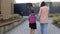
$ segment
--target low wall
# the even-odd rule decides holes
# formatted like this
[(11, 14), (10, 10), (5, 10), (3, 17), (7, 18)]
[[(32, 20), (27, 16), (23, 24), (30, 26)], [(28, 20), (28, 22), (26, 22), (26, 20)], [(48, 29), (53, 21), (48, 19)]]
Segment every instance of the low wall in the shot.
[(0, 25), (0, 34), (4, 34), (9, 31), (13, 29), (17, 26), (24, 22), (26, 19), (24, 18), (20, 20), (19, 19), (14, 21), (11, 23), (4, 25)]

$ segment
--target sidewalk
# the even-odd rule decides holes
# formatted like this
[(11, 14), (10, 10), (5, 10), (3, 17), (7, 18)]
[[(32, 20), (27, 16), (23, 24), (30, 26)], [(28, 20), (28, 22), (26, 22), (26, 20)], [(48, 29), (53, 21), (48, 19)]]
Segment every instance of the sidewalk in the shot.
[[(30, 34), (29, 27), (28, 23), (29, 25), (29, 23), (27, 19), (26, 19), (24, 23), (21, 24), (17, 27), (10, 31), (4, 34)], [(50, 23), (52, 22), (50, 18), (49, 20), (48, 29), (48, 34), (60, 34), (60, 29), (59, 29)], [(35, 30), (35, 34), (41, 34), (40, 28), (40, 24), (38, 20), (37, 22), (37, 29)]]

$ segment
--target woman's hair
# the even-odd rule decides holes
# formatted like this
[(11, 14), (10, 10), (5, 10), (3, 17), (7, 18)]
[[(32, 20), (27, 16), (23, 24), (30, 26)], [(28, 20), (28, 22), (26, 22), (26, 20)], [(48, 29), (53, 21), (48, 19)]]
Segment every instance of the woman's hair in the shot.
[(41, 7), (45, 6), (47, 4), (43, 1), (41, 4)]

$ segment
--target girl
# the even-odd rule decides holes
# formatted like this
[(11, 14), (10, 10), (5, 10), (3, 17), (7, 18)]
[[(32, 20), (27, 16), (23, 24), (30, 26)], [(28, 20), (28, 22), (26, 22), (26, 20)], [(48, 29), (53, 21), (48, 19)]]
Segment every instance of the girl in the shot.
[(35, 18), (34, 10), (31, 10), (31, 12), (29, 16), (29, 24), (30, 30), (30, 34), (34, 34), (34, 29), (36, 29), (36, 16)]
[(41, 28), (41, 30), (42, 34), (47, 34), (47, 32), (48, 20), (49, 8), (50, 7), (47, 7), (45, 2), (43, 1), (41, 4), (40, 10), (38, 15), (40, 19), (41, 24), (40, 22)]

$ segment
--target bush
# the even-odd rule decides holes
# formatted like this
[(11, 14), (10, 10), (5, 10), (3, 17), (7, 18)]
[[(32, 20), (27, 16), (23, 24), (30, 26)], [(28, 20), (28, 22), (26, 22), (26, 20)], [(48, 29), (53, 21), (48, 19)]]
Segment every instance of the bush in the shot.
[(54, 15), (52, 14), (50, 14), (49, 17), (54, 17)]
[(53, 15), (48, 16), (51, 17), (53, 17)]
[(58, 24), (56, 23), (60, 22), (60, 19), (59, 18), (55, 18), (54, 20), (53, 18), (53, 23), (54, 23)]
[(55, 26), (60, 27), (60, 14), (50, 14), (49, 17), (52, 17), (53, 23)]
[(59, 17), (60, 15), (60, 14), (49, 14), (49, 17)]
[(4, 20), (3, 18), (0, 18), (0, 22)]
[(9, 18), (13, 19), (17, 18), (17, 16), (12, 16)]
[(12, 14), (10, 18), (13, 19), (19, 18), (19, 14), (13, 14), (13, 16)]

